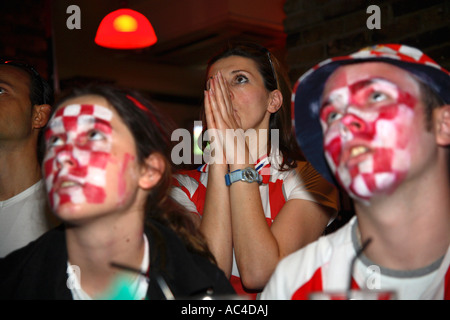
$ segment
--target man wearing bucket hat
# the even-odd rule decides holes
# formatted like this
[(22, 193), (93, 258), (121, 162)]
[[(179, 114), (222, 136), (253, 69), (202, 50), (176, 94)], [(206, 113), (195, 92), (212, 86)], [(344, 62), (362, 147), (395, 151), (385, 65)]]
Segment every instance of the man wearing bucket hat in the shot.
[(450, 74), (418, 49), (399, 44), (387, 44), (365, 48), (351, 55), (326, 60), (305, 73), (296, 84), (293, 98), (297, 138), (306, 157), (329, 181), (340, 184), (354, 201), (356, 215), (342, 228), (298, 251), (281, 261), (262, 295), (262, 299), (309, 299), (313, 292), (344, 292), (349, 299), (353, 290), (393, 292), (397, 299), (450, 299)]

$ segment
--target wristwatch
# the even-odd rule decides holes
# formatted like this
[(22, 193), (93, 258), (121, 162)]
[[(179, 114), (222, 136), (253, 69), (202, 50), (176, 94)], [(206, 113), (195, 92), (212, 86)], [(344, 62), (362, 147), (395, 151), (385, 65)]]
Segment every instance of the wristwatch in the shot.
[(227, 186), (229, 186), (233, 183), (239, 181), (243, 181), (251, 183), (251, 182), (255, 182), (262, 183), (262, 178), (260, 174), (254, 169), (250, 167), (243, 169), (239, 169), (225, 175), (225, 181)]

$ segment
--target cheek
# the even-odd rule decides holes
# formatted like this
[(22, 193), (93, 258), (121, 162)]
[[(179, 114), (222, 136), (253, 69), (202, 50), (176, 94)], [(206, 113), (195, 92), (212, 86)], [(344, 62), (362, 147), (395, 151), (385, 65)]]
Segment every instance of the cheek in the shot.
[(342, 140), (339, 134), (338, 126), (331, 126), (324, 134), (324, 150), (330, 166), (334, 172), (338, 165), (341, 152), (342, 148)]
[(232, 102), (234, 107), (237, 107), (238, 110), (247, 114), (257, 113), (264, 109), (264, 111), (267, 107), (267, 97), (263, 91), (254, 89), (252, 90), (241, 90), (237, 89), (232, 92)]
[(396, 149), (401, 150), (407, 149), (411, 145), (415, 144), (410, 142), (412, 141), (417, 124), (413, 124), (414, 116), (413, 112), (410, 108), (402, 107), (397, 110), (396, 115), (391, 118), (381, 117), (377, 120), (375, 125), (376, 131), (373, 141), (373, 147)]
[(118, 191), (119, 199), (123, 199), (126, 197), (127, 193), (127, 185), (129, 184), (129, 180), (132, 179), (136, 181), (137, 177), (135, 173), (135, 169), (133, 165), (135, 158), (136, 157), (132, 155), (127, 153), (128, 154), (125, 154), (122, 161), (121, 160), (122, 166), (120, 170), (119, 169), (118, 178)]

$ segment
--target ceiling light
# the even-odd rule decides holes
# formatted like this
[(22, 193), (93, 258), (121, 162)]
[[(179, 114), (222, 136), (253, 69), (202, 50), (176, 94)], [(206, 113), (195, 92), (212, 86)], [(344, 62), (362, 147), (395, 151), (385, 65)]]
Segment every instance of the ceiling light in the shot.
[(157, 41), (157, 37), (153, 28), (148, 19), (142, 14), (136, 11), (129, 9), (120, 9), (110, 13), (104, 17), (99, 26), (97, 32), (95, 39), (95, 43), (104, 47), (116, 49), (136, 49), (148, 47), (156, 43)]

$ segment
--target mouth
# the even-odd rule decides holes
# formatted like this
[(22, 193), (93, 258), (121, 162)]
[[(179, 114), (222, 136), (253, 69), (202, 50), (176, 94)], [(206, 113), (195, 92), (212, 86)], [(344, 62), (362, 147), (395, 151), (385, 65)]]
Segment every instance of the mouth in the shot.
[(65, 178), (60, 178), (56, 183), (56, 189), (61, 191), (66, 189), (76, 187), (80, 187), (82, 186), (82, 182), (72, 178), (64, 177)]
[(351, 167), (358, 164), (366, 159), (368, 155), (370, 155), (372, 151), (370, 148), (360, 144), (356, 145), (350, 146), (344, 151), (343, 156), (341, 159), (346, 165), (347, 166)]
[(60, 184), (60, 188), (67, 188), (75, 186), (79, 186), (80, 184), (76, 182), (72, 181), (64, 181)]
[(350, 158), (353, 158), (358, 156), (369, 152), (370, 151), (369, 148), (368, 148), (364, 146), (355, 146), (350, 149)]

